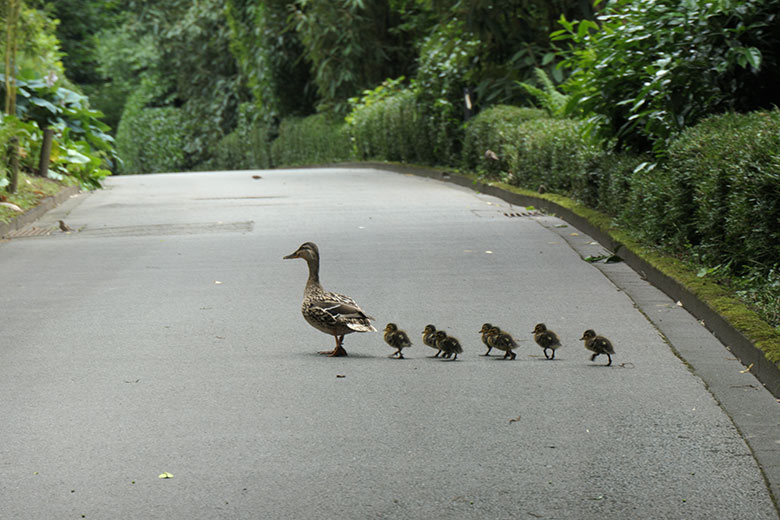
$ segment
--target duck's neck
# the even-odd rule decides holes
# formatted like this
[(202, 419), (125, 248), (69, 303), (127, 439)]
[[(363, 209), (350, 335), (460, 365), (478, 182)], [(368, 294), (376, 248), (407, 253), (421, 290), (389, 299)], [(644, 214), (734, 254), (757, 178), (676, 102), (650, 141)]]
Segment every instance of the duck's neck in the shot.
[(307, 260), (309, 271), (309, 276), (307, 282), (306, 288), (307, 292), (319, 289), (321, 292), (322, 288), (319, 279), (319, 258), (312, 258)]

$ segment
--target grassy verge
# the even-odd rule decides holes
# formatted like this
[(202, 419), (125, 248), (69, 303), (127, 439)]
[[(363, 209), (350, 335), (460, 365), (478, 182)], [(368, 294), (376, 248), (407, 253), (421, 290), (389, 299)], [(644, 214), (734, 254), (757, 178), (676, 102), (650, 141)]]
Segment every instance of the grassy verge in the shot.
[[(8, 193), (4, 191), (0, 192), (0, 201), (13, 204), (25, 211), (38, 205), (41, 200), (47, 197), (55, 195), (63, 188), (63, 184), (52, 180), (35, 176), (29, 176), (20, 172), (18, 182), (17, 192), (13, 194)], [(21, 213), (5, 206), (0, 206), (0, 222), (5, 223), (20, 215)]]

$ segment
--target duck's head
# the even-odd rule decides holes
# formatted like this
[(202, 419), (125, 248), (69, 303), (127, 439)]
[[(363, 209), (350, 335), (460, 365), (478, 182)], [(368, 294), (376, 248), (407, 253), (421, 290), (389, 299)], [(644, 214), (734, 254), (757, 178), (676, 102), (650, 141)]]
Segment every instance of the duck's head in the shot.
[(316, 244), (312, 242), (305, 242), (294, 252), (289, 255), (283, 257), (283, 259), (289, 259), (302, 258), (308, 262), (309, 261), (315, 259), (319, 259), (319, 253), (318, 248)]
[(384, 331), (385, 332), (394, 332), (398, 330), (398, 328), (396, 324), (392, 323), (388, 323), (385, 328)]
[(434, 333), (436, 331), (436, 327), (434, 325), (430, 324), (429, 324), (425, 326), (423, 333), (428, 334)]
[(434, 337), (434, 339), (438, 341), (439, 340), (445, 339), (447, 336), (446, 332), (442, 330), (437, 330), (439, 331), (436, 331), (433, 337)]
[(588, 340), (596, 337), (596, 334), (594, 330), (590, 329), (589, 329), (584, 332), (582, 337), (579, 339), (584, 340)]
[(547, 331), (546, 325), (544, 323), (540, 323), (535, 326), (535, 327), (533, 331), (534, 334), (537, 334), (542, 333)]
[(483, 333), (487, 333), (493, 326), (489, 323), (484, 323), (482, 326), (481, 330), (478, 332)]

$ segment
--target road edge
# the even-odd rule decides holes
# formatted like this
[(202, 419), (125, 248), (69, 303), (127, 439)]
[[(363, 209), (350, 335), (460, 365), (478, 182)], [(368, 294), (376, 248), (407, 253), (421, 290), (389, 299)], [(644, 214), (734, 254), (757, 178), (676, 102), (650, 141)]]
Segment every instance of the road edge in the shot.
[(17, 230), (37, 220), (47, 212), (81, 191), (78, 186), (67, 186), (54, 195), (43, 198), (38, 204), (6, 223), (0, 223), (0, 238), (4, 238), (9, 233)]

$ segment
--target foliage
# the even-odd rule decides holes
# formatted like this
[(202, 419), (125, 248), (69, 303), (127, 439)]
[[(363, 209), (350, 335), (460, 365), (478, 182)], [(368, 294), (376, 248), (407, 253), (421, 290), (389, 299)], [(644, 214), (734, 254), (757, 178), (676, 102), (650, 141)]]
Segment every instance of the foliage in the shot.
[[(33, 175), (28, 175), (20, 171), (19, 176), (18, 190), (14, 193), (7, 193), (0, 195), (0, 200), (13, 204), (24, 210), (31, 209), (40, 203), (42, 199), (56, 194), (62, 189), (62, 185), (58, 182)], [(4, 223), (10, 221), (19, 215), (19, 213), (7, 207), (0, 206), (0, 222)], [(2, 125), (0, 125), (0, 143), (2, 143)]]
[[(22, 3), (16, 36), (17, 42), (17, 71), (32, 71), (43, 76), (50, 75), (54, 78), (61, 78), (64, 70), (61, 60), (63, 56), (56, 35), (58, 22), (42, 10), (32, 8)], [(6, 11), (11, 4), (5, 1), (0, 4), (0, 25), (5, 25), (7, 15)], [(0, 49), (0, 53), (5, 54), (4, 45)]]
[(317, 88), (320, 110), (329, 109), (343, 116), (348, 109), (347, 100), (357, 92), (380, 83), (383, 78), (400, 76), (409, 72), (408, 67), (413, 61), (413, 48), (406, 43), (399, 14), (386, 0), (344, 0), (337, 2), (325, 2), (310, 0), (297, 0), (292, 4), (291, 27), (295, 30), (304, 49), (303, 55), (311, 67), (313, 81)]
[(554, 40), (571, 42), (563, 65), (573, 72), (564, 89), (571, 94), (571, 114), (583, 114), (590, 131), (599, 138), (616, 140), (616, 147), (641, 151), (653, 148), (661, 154), (678, 133), (707, 115), (732, 109), (748, 110), (777, 103), (780, 99), (774, 86), (779, 78), (777, 50), (780, 46), (780, 0), (720, 0), (716, 2), (663, 0), (653, 1), (618, 0), (607, 4), (598, 17), (598, 23), (587, 20), (573, 22), (562, 16), (559, 23), (565, 28), (552, 34)]
[(308, 66), (301, 57), (305, 51), (296, 33), (290, 29), (287, 21), (289, 0), (272, 0), (260, 3), (253, 0), (227, 0), (225, 13), (230, 26), (230, 49), (246, 84), (251, 93), (263, 119), (267, 121), (292, 115), (303, 116), (314, 112), (316, 88), (312, 81)]
[(117, 133), (117, 148), (124, 162), (121, 168), (120, 173), (148, 173), (181, 171), (186, 168), (187, 162), (184, 150), (184, 142), (187, 138), (184, 128), (184, 115), (181, 109), (174, 106), (154, 106), (153, 101), (161, 96), (166, 89), (146, 79), (139, 89), (128, 100)]
[(211, 169), (226, 170), (253, 169), (267, 169), (271, 167), (271, 138), (272, 132), (270, 127), (258, 121), (253, 124), (249, 104), (241, 106), (241, 114), (239, 118), (239, 123), (235, 130), (223, 138), (218, 145), (214, 160), (210, 164)]
[(359, 159), (414, 162), (422, 164), (430, 164), (435, 161), (429, 135), (424, 131), (415, 92), (412, 88), (404, 88), (400, 83), (403, 78), (388, 80), (372, 91), (365, 91), (362, 97), (351, 100), (353, 108), (346, 118), (354, 147), (355, 154)]
[(279, 129), (279, 135), (271, 144), (273, 162), (275, 166), (322, 164), (348, 160), (352, 157), (350, 143), (346, 125), (343, 121), (325, 113), (321, 113), (303, 118), (294, 117), (282, 120)]
[[(510, 149), (514, 150), (517, 143), (513, 141), (517, 127), (528, 120), (545, 117), (544, 111), (538, 109), (524, 108), (506, 105), (497, 105), (481, 112), (467, 123), (463, 145), (462, 160), (463, 167), (470, 171), (474, 171), (482, 175), (497, 178), (501, 172), (509, 171), (508, 158)], [(492, 152), (495, 156), (491, 155), (488, 151)]]
[[(28, 148), (30, 155), (37, 158), (40, 152), (40, 143), (42, 139), (42, 129), (51, 127), (57, 130), (51, 157), (50, 176), (65, 175), (72, 175), (86, 188), (99, 187), (101, 179), (110, 174), (110, 170), (118, 159), (113, 147), (113, 138), (107, 134), (108, 127), (98, 119), (103, 115), (90, 108), (86, 97), (59, 84), (51, 84), (48, 79), (37, 78), (28, 73), (16, 80), (18, 93), (16, 110), (18, 118), (31, 124), (26, 127), (23, 145)], [(29, 171), (37, 170), (37, 165), (30, 165)]]
[(667, 241), (682, 248), (692, 247), (693, 252), (709, 265), (729, 264), (733, 272), (756, 266), (776, 266), (780, 257), (780, 127), (780, 110), (742, 115), (733, 114), (711, 117), (687, 131), (670, 147), (665, 176), (668, 180), (663, 186), (672, 191), (672, 203), (661, 222), (662, 228), (658, 230)]
[(542, 2), (533, 0), (458, 0), (441, 3), (440, 10), (449, 13), (450, 19), (462, 21), (469, 38), (481, 42), (464, 79), (475, 90), (477, 98), (482, 106), (504, 103), (521, 103), (526, 99), (525, 93), (516, 83), (532, 76), (534, 68), (543, 68), (559, 82), (563, 79), (562, 70), (555, 68), (556, 58), (549, 36), (560, 16), (589, 19), (593, 13), (590, 1), (550, 0)]
[(524, 90), (535, 100), (537, 105), (544, 109), (550, 117), (564, 117), (567, 106), (570, 101), (570, 97), (558, 91), (553, 82), (545, 71), (540, 68), (535, 68), (534, 71), (538, 86), (525, 82), (518, 82), (518, 85)]

